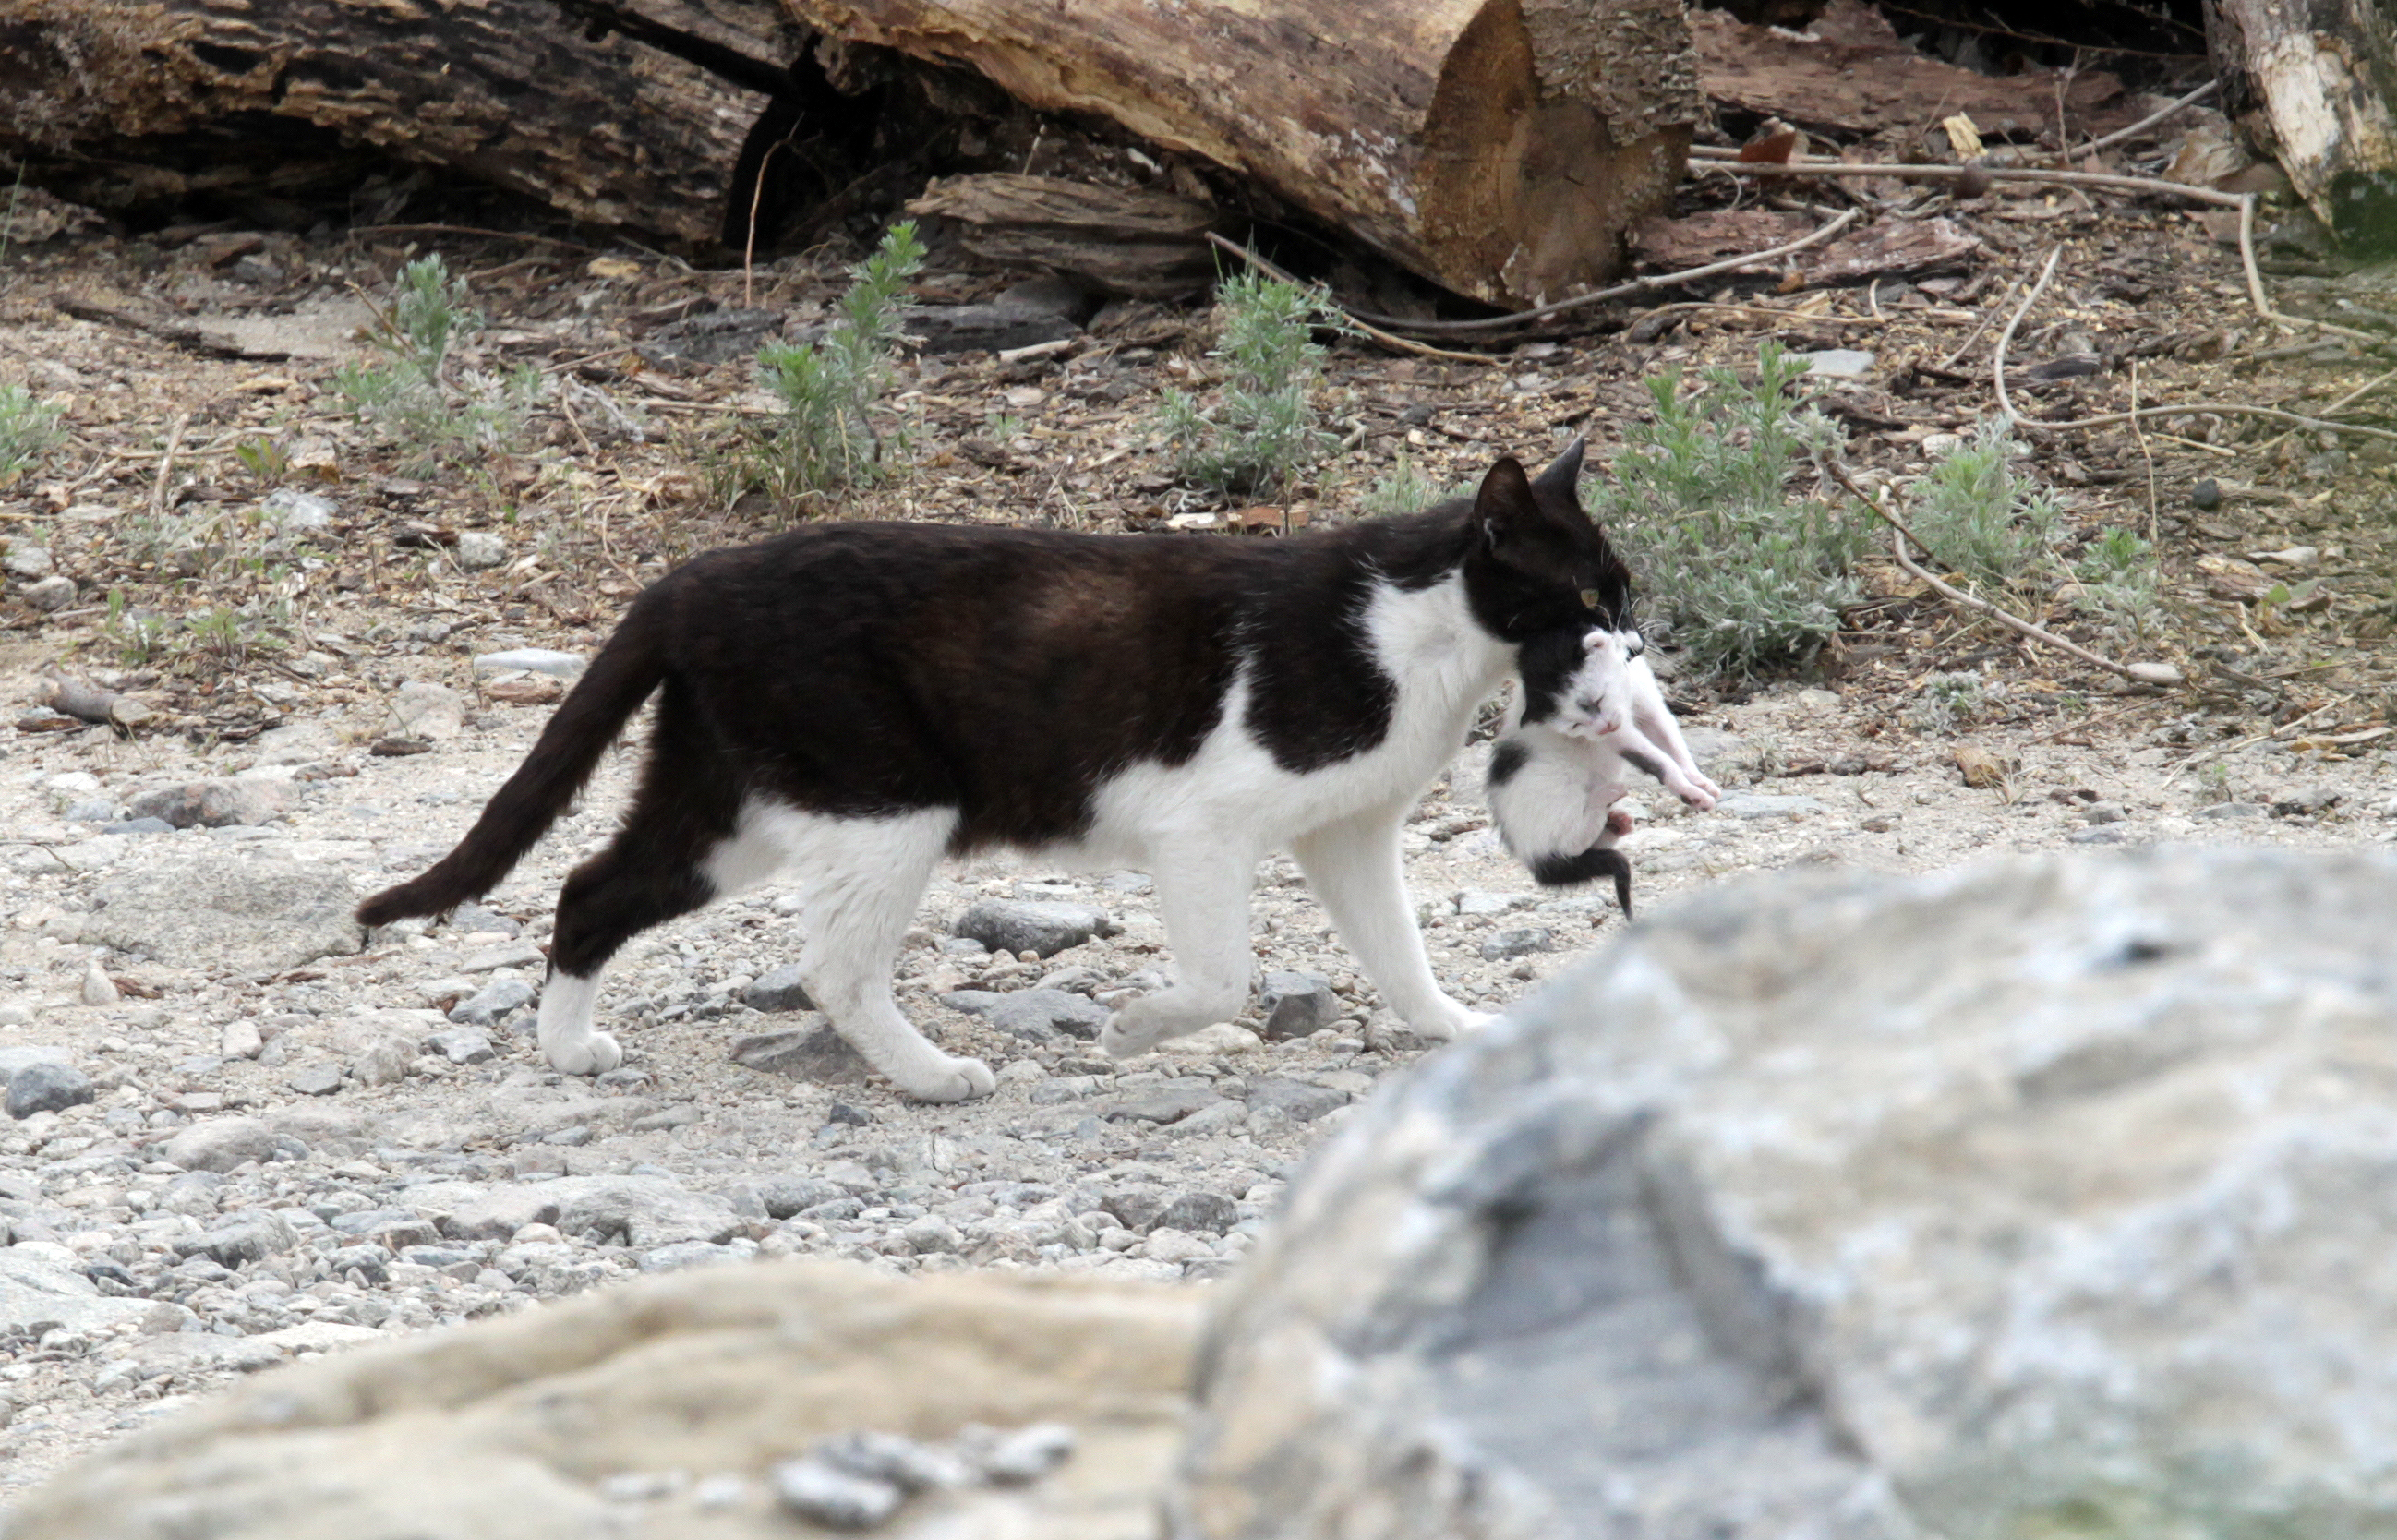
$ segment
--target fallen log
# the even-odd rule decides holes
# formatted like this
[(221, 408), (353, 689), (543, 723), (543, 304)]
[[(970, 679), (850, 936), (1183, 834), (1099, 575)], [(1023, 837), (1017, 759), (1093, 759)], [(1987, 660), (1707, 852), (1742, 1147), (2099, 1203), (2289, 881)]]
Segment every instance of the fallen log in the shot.
[(1145, 298), (1176, 298), (1205, 288), (1212, 280), (1215, 263), (1205, 235), (1219, 216), (1212, 206), (1151, 189), (1116, 189), (1040, 177), (991, 173), (933, 181), (924, 194), (906, 205), (907, 213), (953, 221), (967, 249), (1006, 266), (1047, 269), (1086, 279), (1105, 293)]
[(2397, 19), (2374, 0), (2207, 0), (2205, 14), (2209, 51), (2223, 85), (2221, 107), (2244, 134), (2275, 158), (2315, 215), (2350, 249), (2377, 255), (2397, 251)]
[(783, 0), (793, 12), (835, 38), (976, 72), (1041, 112), (1097, 115), (1155, 146), (1211, 162), (1453, 291), (1512, 309), (1606, 281), (1621, 265), (1624, 232), (1658, 207), (1680, 175), (1696, 113), (1695, 63), (1679, 0), (1351, 0), (1337, 5), (1194, 0), (1165, 7), (1135, 0)]
[[(541, 0), (489, 0), (478, 5), (355, 4), (338, 0), (0, 0), (0, 150), (76, 201), (121, 208), (177, 198), (196, 189), (156, 149), (164, 141), (262, 119), (306, 126), (422, 162), (451, 167), (586, 220), (641, 228), (698, 245), (718, 239), (746, 135), (767, 105), (787, 25), (760, 0), (648, 0), (602, 7)], [(253, 174), (277, 157), (227, 146), (217, 152)], [(651, 37), (675, 40), (704, 64), (626, 34), (646, 25)], [(213, 172), (198, 187), (229, 185)]]

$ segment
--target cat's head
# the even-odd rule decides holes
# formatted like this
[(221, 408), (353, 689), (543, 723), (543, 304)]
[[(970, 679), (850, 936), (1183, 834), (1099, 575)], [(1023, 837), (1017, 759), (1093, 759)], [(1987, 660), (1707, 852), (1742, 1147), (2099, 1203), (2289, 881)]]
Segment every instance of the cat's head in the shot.
[(1466, 587), (1477, 619), (1492, 635), (1518, 644), (1552, 633), (1591, 631), (1634, 632), (1629, 573), (1579, 502), (1576, 490), (1586, 443), (1578, 437), (1549, 466), (1533, 477), (1512, 457), (1502, 458), (1487, 473), (1476, 495), (1470, 517), (1473, 544), (1465, 565)]

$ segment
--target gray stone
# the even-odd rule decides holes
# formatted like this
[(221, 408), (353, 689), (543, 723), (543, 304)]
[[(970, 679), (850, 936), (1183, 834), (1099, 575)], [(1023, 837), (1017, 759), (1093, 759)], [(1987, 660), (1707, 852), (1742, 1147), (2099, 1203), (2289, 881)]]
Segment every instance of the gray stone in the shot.
[(534, 1224), (556, 1225), (563, 1195), (548, 1189), (551, 1184), (502, 1184), (462, 1203), (438, 1218), (435, 1225), (443, 1237), (459, 1241), (502, 1241), (511, 1239), (518, 1230)]
[(298, 1094), (307, 1096), (325, 1096), (334, 1094), (342, 1089), (346, 1077), (341, 1065), (328, 1061), (317, 1061), (303, 1065), (286, 1078), (285, 1083), (288, 1089)]
[(1306, 1037), (1341, 1020), (1340, 1003), (1327, 976), (1311, 971), (1273, 971), (1265, 974), (1260, 994), (1260, 1008), (1265, 1016), (1263, 1036), (1270, 1040)]
[(1811, 797), (1789, 795), (1770, 795), (1741, 792), (1724, 797), (1717, 803), (1714, 811), (1741, 820), (1798, 819), (1819, 815), (1827, 810), (1823, 803)]
[(372, 1087), (396, 1084), (403, 1080), (422, 1055), (421, 1042), (413, 1033), (384, 1028), (358, 1034), (363, 1040), (353, 1043), (346, 1065), (347, 1072), (362, 1085)]
[(537, 994), (536, 986), (522, 978), (506, 977), (494, 979), (473, 996), (457, 1003), (447, 1012), (448, 1020), (462, 1025), (486, 1027), (492, 1025), (513, 1011), (531, 1002)]
[(1799, 873), (1698, 891), (1480, 1033), (1427, 1060), (1365, 1107), (1292, 1187), (1281, 1221), (1221, 1289), (1173, 1511), (1203, 1540), (1246, 1535), (1815, 1535), (1827, 1540), (2080, 1534), (2376, 1534), (2392, 1513), (2380, 1440), (2356, 1433), (2397, 1419), (2397, 1138), (2390, 1044), (2397, 1038), (2397, 861), (2349, 852), (2170, 849), (2025, 859), (1916, 878)]
[(743, 1225), (729, 1199), (714, 1193), (691, 1193), (668, 1178), (646, 1176), (565, 1177), (533, 1186), (536, 1192), (556, 1195), (559, 1206), (556, 1227), (568, 1236), (593, 1235), (602, 1240), (620, 1239), (639, 1251), (692, 1239), (720, 1244), (741, 1231)]
[(350, 912), (356, 901), (348, 879), (340, 870), (294, 863), (241, 857), (226, 852), (194, 861), (161, 864), (112, 880), (98, 889), (98, 911), (84, 917), (83, 941), (146, 954), (165, 963), (221, 972), (281, 971), (329, 956), (357, 953), (364, 934)]
[(134, 796), (126, 808), (128, 819), (157, 818), (176, 828), (256, 825), (289, 812), (293, 800), (289, 786), (278, 782), (217, 777), (157, 788)]
[(1253, 1109), (1270, 1108), (1298, 1122), (1311, 1121), (1349, 1102), (1348, 1092), (1284, 1077), (1251, 1077), (1248, 1081), (1247, 1105)]
[(401, 735), (436, 743), (453, 739), (462, 731), (467, 704), (464, 697), (452, 688), (433, 681), (412, 680), (403, 683), (391, 698), (390, 707), (395, 731)]
[(1094, 1041), (1112, 1014), (1108, 1008), (1084, 996), (1059, 989), (1035, 988), (1002, 995), (980, 1014), (993, 1028), (1033, 1042), (1055, 1041), (1065, 1038)]
[(1466, 890), (1458, 893), (1455, 900), (1456, 913), (1466, 917), (1489, 917), (1533, 907), (1538, 901), (1534, 895), (1520, 893), (1502, 893), (1478, 890)]
[(752, 1190), (767, 1215), (778, 1221), (789, 1218), (817, 1205), (839, 1200), (847, 1195), (834, 1184), (817, 1179), (781, 1177), (763, 1180), (753, 1185)]
[(509, 553), (504, 538), (494, 531), (460, 531), (454, 550), (459, 566), (467, 571), (487, 570), (502, 566), (508, 559)]
[(297, 1236), (288, 1223), (270, 1212), (253, 1209), (240, 1212), (196, 1236), (177, 1240), (173, 1246), (179, 1256), (204, 1256), (221, 1266), (234, 1268), (289, 1251), (297, 1242)]
[(1197, 1234), (1222, 1234), (1239, 1222), (1238, 1204), (1231, 1197), (1216, 1193), (1193, 1190), (1176, 1194), (1155, 1221), (1156, 1226)]
[(59, 1245), (20, 1244), (0, 1248), (0, 1335), (25, 1337), (57, 1327), (84, 1333), (110, 1331), (121, 1323), (142, 1319), (154, 1306), (146, 1298), (102, 1296), (92, 1280), (74, 1265), (70, 1252)]
[(2068, 842), (2079, 845), (2118, 845), (2126, 842), (2126, 833), (2122, 826), (2116, 824), (2100, 824), (2085, 827), (2067, 836)]
[(1110, 1120), (1133, 1120), (1169, 1125), (1222, 1100), (1210, 1081), (1202, 1078), (1187, 1078), (1147, 1088), (1101, 1109), (1101, 1116)]
[(2344, 801), (2344, 794), (2333, 788), (2318, 786), (2297, 791), (2277, 798), (2270, 805), (2270, 813), (2276, 817), (2315, 816)]
[(338, 504), (325, 496), (291, 488), (280, 488), (269, 494), (259, 505), (269, 520), (282, 532), (323, 530), (330, 527), (339, 511)]
[(853, 1475), (816, 1457), (805, 1457), (775, 1466), (770, 1479), (781, 1504), (808, 1522), (840, 1531), (862, 1531), (877, 1527), (893, 1517), (904, 1495), (895, 1483)]
[(1480, 945), (1480, 954), (1484, 960), (1501, 960), (1554, 950), (1554, 934), (1547, 928), (1529, 927), (1499, 931), (1485, 938)]
[(536, 944), (524, 941), (512, 941), (499, 945), (484, 948), (469, 954), (459, 963), (461, 973), (487, 972), (504, 968), (518, 969), (522, 968), (542, 969), (546, 967), (546, 956)]
[(1003, 1434), (977, 1454), (977, 1461), (987, 1479), (999, 1485), (1023, 1485), (1039, 1480), (1064, 1464), (1073, 1454), (1078, 1440), (1073, 1427), (1058, 1422), (1039, 1422)]
[(730, 1058), (748, 1068), (817, 1084), (851, 1086), (867, 1084), (872, 1077), (871, 1067), (824, 1016), (817, 1015), (800, 1028), (742, 1037), (731, 1046)]
[(78, 585), (73, 578), (60, 574), (55, 574), (31, 583), (20, 591), (20, 596), (31, 608), (43, 612), (56, 612), (73, 604), (80, 595)]
[(27, 540), (12, 538), (8, 541), (5, 556), (0, 558), (0, 563), (9, 575), (27, 580), (38, 579), (49, 575), (54, 569), (54, 558), (47, 548)]
[(0, 1048), (0, 1082), (11, 1081), (19, 1072), (33, 1065), (67, 1065), (74, 1061), (69, 1051), (61, 1047), (23, 1045)]
[(436, 1053), (453, 1065), (466, 1065), (489, 1062), (497, 1056), (489, 1038), (482, 1033), (469, 1028), (459, 1027), (437, 1031), (425, 1038), (422, 1046), (424, 1051)]
[(7, 1081), (6, 1106), (10, 1117), (20, 1119), (39, 1112), (60, 1112), (70, 1106), (93, 1102), (96, 1092), (91, 1078), (71, 1065), (49, 1063), (34, 1063), (18, 1071)]
[(2197, 810), (2195, 816), (2202, 819), (2216, 820), (2245, 819), (2263, 817), (2269, 810), (2269, 806), (2263, 803), (2233, 801), (2210, 805)]
[(267, 1123), (252, 1118), (221, 1118), (199, 1122), (178, 1132), (159, 1148), (160, 1157), (167, 1162), (192, 1172), (225, 1172), (246, 1162), (271, 1160), (276, 1149), (276, 1133)]
[(660, 1132), (694, 1125), (703, 1119), (705, 1114), (696, 1105), (682, 1104), (658, 1110), (634, 1119), (629, 1128), (635, 1132)]
[(970, 906), (953, 927), (953, 934), (982, 942), (985, 946), (1015, 956), (1027, 951), (1043, 957), (1094, 938), (1115, 934), (1117, 928), (1105, 911), (1095, 905), (1069, 903), (984, 899)]
[(998, 991), (970, 989), (961, 989), (939, 996), (940, 1004), (965, 1014), (981, 1015), (1007, 998), (1006, 993)]
[(588, 665), (588, 660), (583, 654), (534, 648), (521, 648), (477, 656), (473, 661), (473, 671), (479, 675), (523, 671), (546, 674), (569, 681), (578, 677)]
[(1812, 375), (1843, 379), (1861, 379), (1869, 372), (1875, 361), (1875, 355), (1868, 351), (1845, 349), (1827, 349), (1795, 355), (1808, 364), (1807, 372)]
[(804, 985), (797, 964), (786, 964), (770, 970), (742, 991), (743, 1002), (760, 1011), (776, 1012), (814, 1010), (814, 1005)]

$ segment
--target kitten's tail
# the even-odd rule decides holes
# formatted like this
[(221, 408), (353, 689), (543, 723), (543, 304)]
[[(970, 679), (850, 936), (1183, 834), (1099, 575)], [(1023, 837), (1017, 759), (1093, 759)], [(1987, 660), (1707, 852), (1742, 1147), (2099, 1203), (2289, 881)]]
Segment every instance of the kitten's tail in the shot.
[(404, 917), (441, 914), (494, 888), (537, 842), (583, 788), (616, 735), (664, 677), (663, 619), (655, 605), (637, 602), (555, 713), (526, 759), (493, 796), (472, 828), (453, 850), (418, 877), (369, 897), (355, 911), (359, 922), (374, 928)]

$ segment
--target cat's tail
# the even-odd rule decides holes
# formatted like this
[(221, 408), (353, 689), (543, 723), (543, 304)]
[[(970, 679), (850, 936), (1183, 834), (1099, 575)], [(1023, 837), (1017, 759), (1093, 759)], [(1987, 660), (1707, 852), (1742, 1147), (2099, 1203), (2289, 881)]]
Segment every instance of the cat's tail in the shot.
[(357, 920), (370, 928), (402, 918), (444, 913), (493, 889), (539, 840), (588, 781), (611, 742), (664, 677), (663, 616), (655, 603), (635, 602), (620, 626), (554, 714), (525, 760), (489, 800), (475, 824), (453, 850), (419, 877), (369, 897), (355, 910)]

